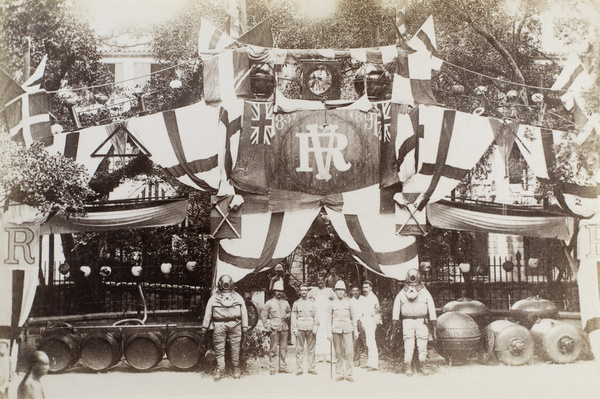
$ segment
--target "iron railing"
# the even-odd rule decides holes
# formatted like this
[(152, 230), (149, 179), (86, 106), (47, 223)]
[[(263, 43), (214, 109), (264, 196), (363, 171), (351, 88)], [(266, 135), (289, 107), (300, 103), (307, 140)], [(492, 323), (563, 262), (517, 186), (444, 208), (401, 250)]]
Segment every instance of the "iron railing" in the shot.
[[(53, 316), (111, 312), (140, 311), (142, 304), (136, 286), (141, 283), (149, 312), (156, 310), (187, 310), (201, 312), (210, 295), (212, 272), (209, 266), (191, 272), (184, 266), (175, 265), (168, 275), (162, 274), (159, 266), (145, 268), (143, 274), (138, 278), (131, 276), (131, 266), (113, 266), (111, 276), (101, 277), (98, 270), (93, 269), (89, 277), (60, 274), (58, 267), (49, 268), (46, 263), (41, 270), (41, 283), (37, 291), (31, 316)], [(535, 269), (509, 258), (491, 258), (484, 268), (472, 265), (469, 273), (461, 273), (459, 265), (445, 260), (432, 261), (430, 270), (421, 270), (423, 280), (431, 292), (437, 307), (461, 297), (464, 291), (471, 299), (479, 300), (493, 310), (508, 310), (516, 301), (537, 295), (555, 302), (559, 310), (579, 312), (579, 300), (577, 284), (567, 272), (541, 265)], [(514, 266), (509, 272), (502, 267), (509, 260)], [(48, 276), (49, 270), (54, 270), (53, 279)]]

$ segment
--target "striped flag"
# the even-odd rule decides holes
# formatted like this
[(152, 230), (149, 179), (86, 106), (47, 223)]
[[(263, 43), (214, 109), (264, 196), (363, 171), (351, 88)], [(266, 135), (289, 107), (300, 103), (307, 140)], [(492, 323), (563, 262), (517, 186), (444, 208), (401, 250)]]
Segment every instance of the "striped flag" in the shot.
[(396, 222), (393, 214), (384, 215), (378, 214), (345, 214), (326, 207), (327, 215), (340, 238), (345, 242), (352, 252), (355, 259), (370, 270), (380, 275), (405, 281), (407, 271), (412, 268), (418, 268), (418, 255), (415, 237), (396, 235)]
[(274, 43), (271, 23), (269, 19), (268, 19), (256, 25), (245, 33), (243, 34), (237, 39), (238, 43), (264, 47), (273, 47)]
[(397, 170), (399, 181), (403, 183), (415, 174), (417, 170), (420, 139), (424, 138), (424, 126), (419, 124), (419, 108), (415, 108), (409, 113), (405, 113), (399, 114), (396, 126), (397, 132), (395, 149)]
[(229, 35), (235, 38), (239, 38), (242, 34), (248, 30), (246, 22), (247, 19), (246, 14), (246, 9), (245, 0), (224, 0), (226, 4), (226, 8), (228, 16), (228, 25)]
[(224, 274), (230, 275), (236, 282), (248, 274), (265, 270), (280, 262), (294, 251), (304, 237), (319, 212), (319, 207), (311, 209), (272, 213), (274, 212), (267, 212), (248, 214), (244, 213), (242, 216), (241, 239), (223, 239), (219, 241), (219, 246), (217, 262), (217, 279)]
[(240, 97), (248, 96), (251, 94), (250, 85), (250, 66), (247, 47), (238, 49), (225, 51), (204, 60), (203, 78), (204, 90), (204, 100), (208, 102), (216, 102), (221, 101), (234, 100)]
[(231, 183), (231, 178), (232, 172), (235, 167), (238, 157), (242, 124), (242, 116), (244, 104), (244, 100), (237, 100), (232, 102), (222, 103), (220, 108), (219, 117), (219, 123), (224, 128), (225, 134), (225, 142), (220, 149), (218, 161), (221, 171), (221, 184), (219, 188), (218, 195), (235, 195), (235, 190)]
[(7, 103), (5, 109), (5, 113), (10, 136), (13, 140), (24, 143), (26, 146), (30, 146), (34, 141), (39, 141), (47, 145), (52, 144), (53, 140), (49, 112), (50, 106), (50, 102), (48, 94), (44, 89), (39, 91), (23, 94)]
[(434, 25), (433, 16), (429, 16), (428, 18), (419, 29), (415, 35), (408, 41), (408, 45), (412, 48), (418, 51), (424, 49), (428, 51), (431, 55), (436, 56), (438, 55), (437, 48), (437, 44), (435, 34), (435, 30)]
[(25, 90), (16, 82), (3, 70), (0, 67), (0, 110), (4, 109), (5, 105), (10, 101), (16, 98), (25, 93)]
[(237, 100), (235, 101), (221, 103), (218, 122), (218, 128), (223, 132), (219, 135), (221, 142), (219, 145), (218, 162), (221, 177), (217, 194), (219, 196), (230, 196), (235, 195), (235, 190), (232, 184), (231, 177), (232, 171), (235, 166), (239, 149), (242, 119), (243, 105), (243, 100)]
[[(553, 172), (556, 162), (555, 146), (563, 141), (564, 131), (550, 130), (534, 126), (520, 125), (517, 134), (517, 144), (527, 163), (539, 180), (557, 184), (557, 179)], [(583, 186), (567, 183), (563, 183), (554, 190), (554, 195), (560, 207), (564, 210), (581, 217), (591, 217), (600, 209), (599, 190), (598, 186)]]
[[(224, 274), (230, 274), (235, 281), (239, 281), (249, 273), (263, 271), (275, 265), (289, 255), (301, 241), (319, 212), (320, 206), (314, 208), (281, 212), (267, 212), (247, 214), (242, 215), (241, 239), (223, 239), (219, 241), (219, 250), (217, 262), (217, 278)], [(396, 236), (394, 215), (364, 214), (346, 214), (326, 207), (327, 215), (339, 236), (351, 249), (356, 260), (363, 265), (378, 274), (404, 281), (408, 269), (418, 267), (418, 257), (415, 237)]]
[(561, 97), (566, 109), (570, 110), (574, 108), (576, 98), (582, 103), (581, 92), (589, 89), (593, 86), (593, 81), (589, 74), (585, 69), (579, 58), (574, 54), (572, 53), (567, 60), (561, 73), (555, 82), (551, 89), (556, 91), (565, 92)]
[(394, 76), (392, 95), (392, 102), (407, 104), (411, 105), (420, 104), (437, 104), (431, 88), (431, 71), (440, 69), (442, 62), (437, 56), (437, 47), (433, 22), (431, 15), (415, 35), (407, 43), (414, 51), (403, 55), (398, 54), (396, 72)]
[(418, 198), (413, 202), (420, 212), (428, 202), (435, 202), (447, 196), (470, 170), (474, 167), (494, 140), (494, 135), (488, 118), (438, 107), (420, 105), (418, 113), (419, 125), (423, 125), (423, 138), (419, 140), (417, 172), (404, 183), (403, 192), (407, 198), (412, 194), (418, 194)]
[(24, 90), (28, 92), (32, 92), (39, 91), (43, 82), (44, 78), (47, 60), (48, 58), (46, 54), (44, 56), (34, 72), (27, 80), (22, 86)]
[(198, 54), (219, 52), (231, 45), (235, 43), (235, 40), (230, 36), (218, 29), (210, 22), (202, 18), (201, 22), (198, 40)]
[(407, 138), (403, 138), (408, 134), (412, 135), (413, 127), (405, 122), (410, 123), (410, 118), (407, 114), (409, 110), (408, 105), (393, 103), (389, 101), (375, 103), (375, 105), (380, 112), (379, 127), (381, 143), (380, 144), (380, 181), (381, 187), (387, 187), (400, 182), (398, 171), (400, 166), (404, 160), (398, 158), (399, 151), (402, 143)]
[(127, 128), (145, 148), (149, 151), (151, 160), (160, 165), (168, 172), (186, 185), (205, 191), (216, 191), (220, 187), (222, 169), (219, 164), (219, 154), (225, 146), (226, 128), (220, 121), (220, 114), (223, 109), (219, 106), (211, 106), (200, 102), (189, 106), (128, 120)]
[(407, 0), (397, 0), (396, 4), (396, 8), (395, 21), (398, 32), (402, 35), (406, 34), (406, 14)]
[[(90, 178), (94, 175), (98, 167), (105, 157), (92, 155), (105, 143), (115, 128), (116, 124), (109, 125), (105, 125), (89, 127), (76, 132), (63, 133), (55, 135), (53, 144), (45, 149), (51, 154), (58, 153), (77, 162), (85, 167)], [(110, 142), (105, 154), (111, 149), (112, 145)]]

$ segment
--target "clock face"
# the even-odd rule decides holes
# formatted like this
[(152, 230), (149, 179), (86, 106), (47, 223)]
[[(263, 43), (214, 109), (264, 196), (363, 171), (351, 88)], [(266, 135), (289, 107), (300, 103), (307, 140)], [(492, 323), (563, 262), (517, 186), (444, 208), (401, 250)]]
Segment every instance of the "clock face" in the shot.
[(315, 95), (320, 96), (325, 94), (332, 86), (333, 80), (332, 75), (328, 68), (324, 66), (319, 66), (318, 68), (310, 72), (306, 81), (309, 90)]

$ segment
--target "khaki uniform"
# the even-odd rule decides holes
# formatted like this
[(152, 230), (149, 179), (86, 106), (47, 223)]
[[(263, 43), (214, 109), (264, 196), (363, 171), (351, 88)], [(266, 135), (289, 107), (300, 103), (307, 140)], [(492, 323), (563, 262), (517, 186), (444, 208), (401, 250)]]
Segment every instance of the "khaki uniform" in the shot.
[(277, 362), (277, 357), (279, 354), (279, 371), (287, 370), (286, 356), (287, 354), (287, 340), (289, 328), (288, 324), (291, 314), (291, 309), (287, 300), (274, 297), (265, 303), (261, 313), (261, 319), (266, 330), (269, 331), (270, 341), (269, 358), (270, 360), (269, 367), (271, 371), (275, 371), (278, 367)]
[(345, 297), (341, 299), (337, 298), (330, 303), (327, 314), (327, 327), (328, 333), (331, 333), (336, 357), (336, 375), (343, 378), (352, 376), (354, 351), (353, 348), (353, 336), (357, 331), (358, 312), (352, 303), (349, 298)]
[(310, 300), (301, 298), (295, 301), (292, 308), (291, 321), (292, 330), (296, 335), (296, 364), (298, 372), (302, 372), (303, 368), (304, 348), (307, 348), (308, 371), (315, 371), (316, 355), (315, 356), (316, 334), (319, 327), (318, 312), (315, 302)]

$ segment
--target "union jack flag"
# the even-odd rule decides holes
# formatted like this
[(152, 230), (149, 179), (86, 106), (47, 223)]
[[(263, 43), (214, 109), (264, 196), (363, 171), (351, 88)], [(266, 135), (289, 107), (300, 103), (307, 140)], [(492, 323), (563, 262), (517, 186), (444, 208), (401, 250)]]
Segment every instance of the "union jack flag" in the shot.
[(272, 126), (273, 118), (273, 103), (269, 102), (251, 103), (252, 116), (251, 114), (251, 144), (262, 144), (271, 145), (271, 140), (275, 134)]
[(391, 115), (390, 110), (391, 102), (387, 101), (383, 102), (375, 103), (380, 113), (381, 117), (378, 122), (378, 131), (379, 139), (385, 142), (390, 142), (392, 135), (390, 131), (391, 121)]

